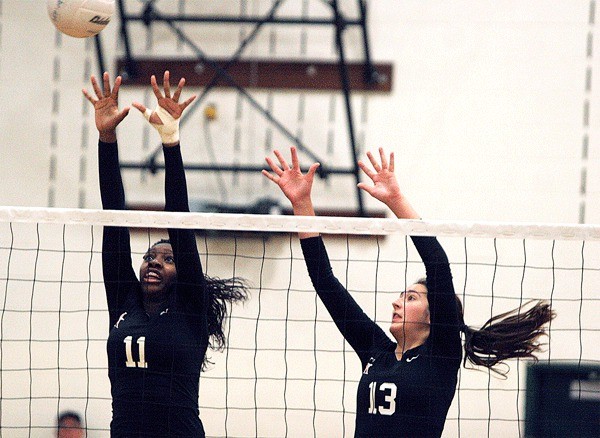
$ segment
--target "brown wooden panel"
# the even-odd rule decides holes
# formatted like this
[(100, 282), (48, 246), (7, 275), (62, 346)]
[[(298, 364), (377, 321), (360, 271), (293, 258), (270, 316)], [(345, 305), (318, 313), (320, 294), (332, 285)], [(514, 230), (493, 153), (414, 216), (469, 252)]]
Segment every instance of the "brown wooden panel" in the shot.
[[(338, 63), (297, 61), (243, 60), (232, 65), (226, 70), (236, 84), (244, 88), (252, 88), (290, 90), (342, 90), (342, 85)], [(208, 64), (197, 60), (177, 59), (136, 58), (134, 63), (126, 69), (124, 59), (117, 60), (117, 68), (119, 72), (131, 72), (123, 77), (123, 85), (148, 85), (150, 76), (154, 73), (159, 79), (165, 70), (171, 71), (172, 84), (177, 82), (180, 77), (185, 77), (187, 85), (198, 86), (206, 86), (215, 74), (215, 70)], [(365, 69), (362, 63), (347, 64), (351, 90), (390, 93), (392, 85), (392, 64), (374, 64), (379, 81), (370, 84), (365, 81)], [(216, 87), (232, 87), (231, 83), (219, 78)], [(223, 69), (229, 60), (213, 60)]]

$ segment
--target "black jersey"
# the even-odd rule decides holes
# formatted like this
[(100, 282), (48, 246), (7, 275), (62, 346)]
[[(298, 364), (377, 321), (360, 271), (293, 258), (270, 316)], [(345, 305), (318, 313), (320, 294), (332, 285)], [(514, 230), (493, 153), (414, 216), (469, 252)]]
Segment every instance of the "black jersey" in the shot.
[[(174, 255), (177, 272), (176, 284), (170, 295), (168, 304), (156, 315), (148, 316), (143, 308), (141, 286), (132, 266), (129, 231), (125, 227), (104, 227), (102, 256), (104, 280), (110, 318), (109, 335), (107, 345), (109, 375), (111, 386), (113, 416), (111, 424), (111, 437), (168, 436), (203, 437), (204, 431), (199, 416), (198, 400), (199, 376), (208, 343), (208, 333), (206, 315), (207, 308), (204, 278), (193, 230), (168, 230)], [(117, 144), (99, 142), (100, 189), (104, 209), (125, 209), (124, 191), (119, 166)], [(186, 184), (180, 147), (164, 148), (166, 211), (189, 211)]]
[(445, 252), (434, 237), (411, 237), (425, 265), (427, 278), (428, 298), (431, 324), (429, 336), (425, 344), (404, 352), (402, 359), (398, 361), (395, 354), (397, 343), (393, 342), (378, 325), (367, 316), (333, 274), (326, 250), (320, 237), (300, 240), (309, 274), (318, 294), (344, 337), (359, 356), (362, 364), (362, 376), (358, 386), (357, 395), (355, 437), (439, 437), (442, 433), (448, 409), (454, 396), (462, 352), (460, 333), (458, 329), (458, 312), (449, 264)]

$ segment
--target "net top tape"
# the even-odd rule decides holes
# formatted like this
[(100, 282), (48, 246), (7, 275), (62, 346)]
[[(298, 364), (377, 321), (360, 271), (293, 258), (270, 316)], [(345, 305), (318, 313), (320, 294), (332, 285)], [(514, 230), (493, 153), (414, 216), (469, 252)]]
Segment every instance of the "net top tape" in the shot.
[(245, 214), (160, 212), (152, 211), (126, 211), (82, 209), (22, 207), (0, 207), (0, 223), (29, 223), (75, 225), (122, 226), (133, 228), (178, 228), (246, 232), (317, 232), (325, 234), (360, 235), (388, 235), (395, 234), (420, 236), (484, 237), (568, 240), (600, 240), (600, 225), (532, 223), (484, 222), (457, 222), (422, 220), (402, 220), (394, 218), (360, 218), (314, 217)]

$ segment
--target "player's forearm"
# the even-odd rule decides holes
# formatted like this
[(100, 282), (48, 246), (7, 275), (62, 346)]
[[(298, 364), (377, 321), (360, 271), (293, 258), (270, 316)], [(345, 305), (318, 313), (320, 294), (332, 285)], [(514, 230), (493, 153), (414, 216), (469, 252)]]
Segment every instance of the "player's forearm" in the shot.
[(389, 200), (386, 204), (394, 214), (397, 218), (404, 219), (420, 219), (420, 216), (407, 199), (404, 196), (400, 195)]
[[(300, 200), (292, 203), (293, 212), (295, 216), (315, 216), (314, 209), (311, 198)], [(305, 239), (319, 236), (319, 233), (309, 232), (299, 232), (298, 235), (300, 239)]]
[(170, 211), (189, 212), (189, 207), (187, 185), (183, 162), (181, 154), (181, 149), (178, 142), (175, 146), (163, 147), (163, 152), (165, 160), (165, 210)]
[(116, 130), (109, 130), (107, 131), (99, 131), (99, 140), (106, 143), (113, 143), (117, 142)]
[(122, 179), (120, 172), (118, 149), (116, 142), (104, 142), (101, 140), (98, 145), (99, 173), (99, 179), (102, 204), (104, 209), (112, 209), (121, 210), (125, 209), (125, 197)]

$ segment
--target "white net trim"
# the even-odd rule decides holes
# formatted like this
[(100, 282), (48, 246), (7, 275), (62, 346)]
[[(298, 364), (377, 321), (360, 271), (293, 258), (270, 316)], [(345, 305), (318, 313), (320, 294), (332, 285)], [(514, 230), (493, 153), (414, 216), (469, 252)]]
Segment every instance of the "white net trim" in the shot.
[(367, 218), (310, 217), (271, 215), (208, 213), (184, 213), (141, 211), (127, 211), (59, 208), (0, 207), (0, 221), (20, 223), (58, 223), (68, 225), (86, 224), (108, 226), (125, 226), (135, 228), (182, 228), (229, 231), (268, 232), (318, 232), (327, 234), (376, 235), (401, 234), (406, 235), (429, 235), (453, 237), (460, 236), (469, 237), (570, 240), (600, 241), (600, 225), (532, 223), (485, 222), (414, 220)]

